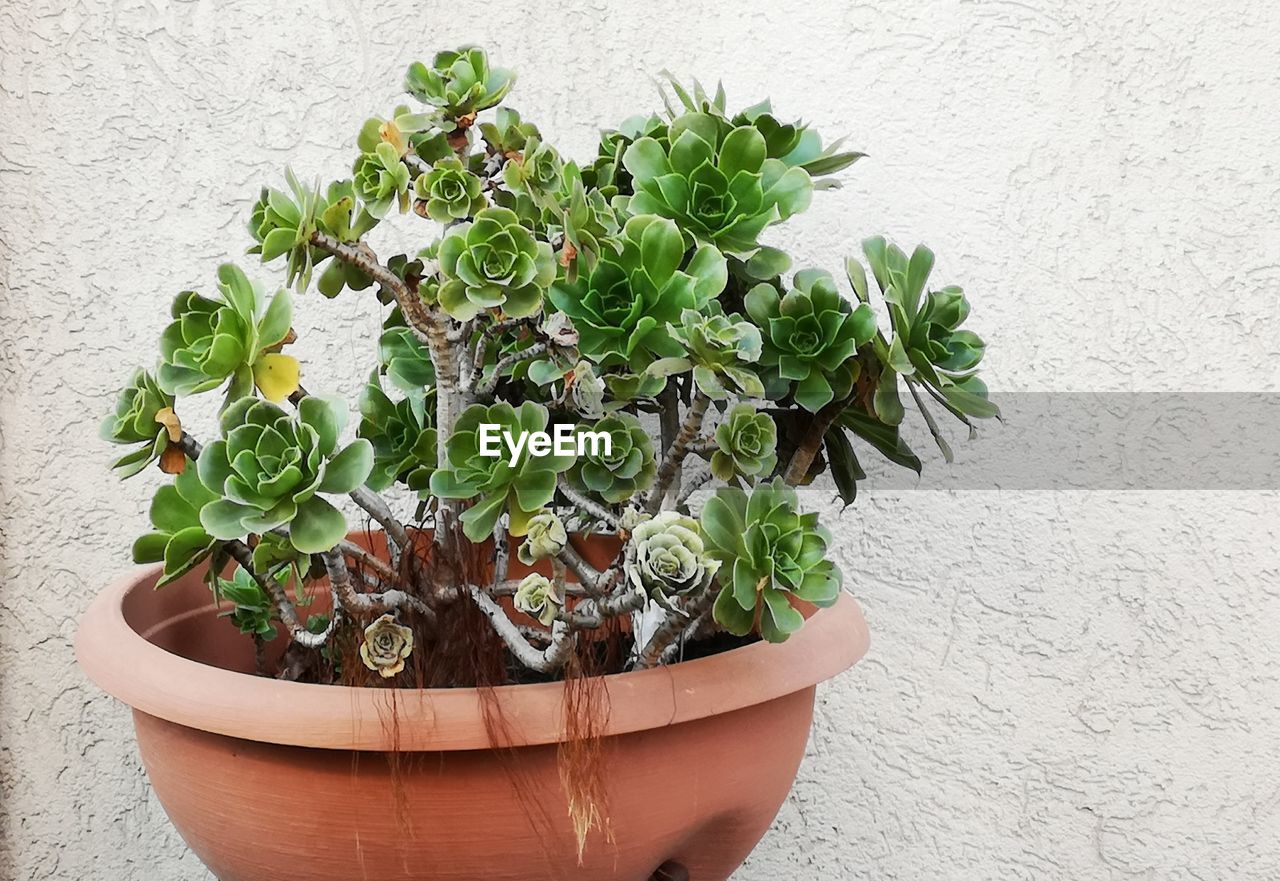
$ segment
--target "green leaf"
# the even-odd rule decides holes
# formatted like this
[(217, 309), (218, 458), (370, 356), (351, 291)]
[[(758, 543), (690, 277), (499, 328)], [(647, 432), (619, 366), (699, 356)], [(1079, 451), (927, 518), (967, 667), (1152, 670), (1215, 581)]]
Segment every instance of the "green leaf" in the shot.
[(196, 524), (197, 512), (181, 495), (173, 484), (160, 486), (152, 500), (149, 513), (152, 524), (160, 531), (170, 534)]
[(999, 408), (984, 397), (954, 386), (944, 386), (941, 390), (944, 396), (950, 404), (966, 415), (975, 418), (990, 418), (999, 416)]
[(925, 289), (928, 277), (932, 270), (935, 258), (931, 250), (923, 245), (918, 245), (914, 251), (910, 259), (907, 271), (907, 288), (906, 293), (911, 307), (910, 311), (914, 312)]
[(230, 540), (242, 538), (247, 532), (242, 522), (245, 517), (254, 514), (254, 509), (226, 499), (222, 499), (204, 506), (200, 512), (200, 525), (212, 536), (221, 540)]
[(291, 327), (292, 319), (292, 308), (291, 299), (286, 289), (281, 289), (273, 297), (262, 319), (258, 324), (259, 344), (260, 348), (268, 349), (282, 342), (287, 336)]
[(766, 641), (773, 643), (783, 642), (793, 633), (801, 628), (805, 622), (802, 614), (791, 606), (785, 593), (767, 586), (763, 592), (765, 610), (761, 617), (761, 634)]
[(889, 425), (895, 426), (900, 424), (904, 418), (905, 412), (898, 393), (898, 375), (891, 369), (886, 369), (882, 375), (876, 389), (874, 397), (874, 404), (875, 410), (881, 421)]
[[(498, 519), (506, 508), (506, 496), (501, 493), (495, 493), (463, 512), (460, 518), (464, 533), (470, 541), (478, 543), (483, 541), (491, 535)], [(433, 476), (433, 492), (434, 490), (434, 474)]]
[(316, 496), (300, 505), (290, 525), (290, 535), (293, 546), (303, 553), (320, 553), (330, 550), (345, 537), (347, 530), (346, 520), (340, 511), (324, 499)]
[(169, 534), (159, 533), (149, 533), (137, 538), (132, 547), (132, 556), (135, 563), (141, 564), (157, 562), (163, 560), (165, 548), (170, 538)]
[(754, 611), (743, 609), (733, 598), (732, 592), (727, 589), (722, 589), (716, 599), (713, 609), (713, 616), (715, 621), (731, 633), (740, 636), (744, 636), (752, 632), (754, 625)]
[(331, 403), (320, 398), (310, 396), (303, 399), (298, 407), (299, 417), (303, 423), (311, 426), (319, 436), (321, 453), (326, 455), (334, 449), (340, 429), (338, 412)]
[(865, 479), (866, 475), (859, 463), (855, 453), (843, 429), (834, 425), (825, 435), (825, 447), (827, 460), (840, 497), (846, 506), (850, 504), (857, 498), (857, 481)]
[(901, 437), (899, 426), (882, 422), (853, 408), (848, 408), (840, 414), (837, 421), (856, 435), (869, 443), (890, 461), (901, 466), (909, 468), (919, 474), (922, 470), (922, 463)]
[(227, 263), (218, 267), (218, 277), (226, 299), (236, 312), (248, 323), (256, 320), (257, 296), (252, 284), (241, 270), (235, 264)]
[(157, 585), (157, 589), (189, 571), (203, 559), (212, 548), (214, 543), (212, 537), (199, 527), (190, 527), (171, 536), (164, 550), (164, 579)]
[(765, 281), (778, 277), (784, 273), (791, 267), (792, 261), (789, 255), (779, 249), (768, 247), (761, 247), (745, 264), (746, 273), (753, 279)]
[(623, 156), (623, 164), (633, 177), (642, 181), (652, 179), (671, 171), (666, 154), (660, 143), (652, 138), (645, 137), (639, 139), (629, 146)]
[(755, 126), (743, 126), (730, 131), (721, 144), (719, 167), (726, 177), (731, 178), (740, 171), (755, 173), (759, 171), (766, 157), (766, 142), (760, 131)]
[(319, 488), (320, 492), (340, 494), (350, 493), (364, 483), (372, 469), (374, 460), (374, 453), (372, 445), (368, 440), (361, 438), (346, 447), (326, 463), (324, 476)]

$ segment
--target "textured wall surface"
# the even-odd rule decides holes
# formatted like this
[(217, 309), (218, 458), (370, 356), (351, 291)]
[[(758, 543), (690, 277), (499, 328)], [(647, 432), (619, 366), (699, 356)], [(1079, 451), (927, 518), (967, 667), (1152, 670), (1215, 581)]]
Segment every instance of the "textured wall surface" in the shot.
[[(0, 879), (187, 881), (208, 877), (166, 823), (136, 762), (127, 712), (89, 686), (72, 663), (75, 619), (144, 525), (145, 477), (119, 485), (93, 432), (131, 366), (149, 358), (174, 292), (211, 286), (215, 266), (248, 245), (242, 224), (258, 187), (290, 163), (304, 175), (339, 175), (350, 158), (360, 121), (391, 106), (406, 62), (467, 40), (482, 41), (522, 78), (511, 100), (572, 155), (591, 151), (597, 126), (657, 105), (648, 76), (664, 68), (724, 83), (742, 105), (763, 95), (870, 153), (780, 239), (800, 257), (835, 269), (861, 238), (879, 232), (936, 249), (939, 279), (964, 284), (975, 304), (974, 324), (990, 341), (989, 382), (997, 390), (1280, 390), (1280, 177), (1277, 173), (1280, 7), (1262, 0), (1188, 4), (1157, 0), (863, 2), (667, 2), (229, 2), (6, 0), (0, 17)], [(859, 667), (822, 691), (812, 748), (793, 797), (740, 879), (1274, 879), (1280, 876), (1280, 638), (1280, 501), (1275, 493), (1040, 493), (869, 491), (837, 521), (838, 555), (872, 623), (873, 651)], [(308, 386), (350, 392), (371, 363), (375, 310), (355, 295), (327, 305), (313, 295), (298, 305)]]

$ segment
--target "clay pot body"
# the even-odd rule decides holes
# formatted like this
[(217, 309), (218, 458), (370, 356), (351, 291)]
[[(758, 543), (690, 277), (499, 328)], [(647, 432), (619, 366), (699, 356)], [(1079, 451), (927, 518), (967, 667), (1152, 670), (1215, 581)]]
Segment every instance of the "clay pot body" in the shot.
[(228, 621), (217, 619), (207, 589), (194, 574), (156, 593), (157, 566), (138, 569), (108, 586), (87, 612), (76, 641), (79, 662), (94, 682), (133, 707), (139, 749), (153, 788), (180, 835), (221, 881), (645, 881), (668, 859), (687, 867), (692, 881), (725, 881), (766, 832), (794, 781), (811, 725), (816, 684), (854, 664), (867, 649), (868, 635), (860, 609), (847, 595), (781, 646), (760, 643), (669, 667), (604, 677), (608, 708), (603, 757), (607, 793), (602, 828), (590, 831), (581, 859), (556, 758), (564, 735), (561, 683), (478, 689), (363, 689), (291, 683), (251, 675), (253, 647)]

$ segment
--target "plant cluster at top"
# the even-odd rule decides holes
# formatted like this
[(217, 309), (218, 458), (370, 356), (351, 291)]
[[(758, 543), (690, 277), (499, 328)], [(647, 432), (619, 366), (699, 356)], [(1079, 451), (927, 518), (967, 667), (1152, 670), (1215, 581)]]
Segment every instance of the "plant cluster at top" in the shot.
[[(115, 465), (126, 477), (155, 462), (174, 479), (155, 493), (150, 531), (133, 547), (136, 560), (162, 563), (162, 585), (210, 559), (208, 581), (239, 629), (261, 640), (284, 630), (299, 648), (322, 653), (337, 633), (361, 646), (358, 656), (379, 680), (401, 676), (411, 653), (449, 626), (449, 603), (474, 603), (489, 617), (516, 663), (554, 674), (576, 650), (580, 634), (623, 614), (637, 616), (631, 666), (670, 661), (679, 642), (722, 631), (780, 642), (804, 624), (804, 608), (835, 603), (842, 584), (817, 515), (801, 512), (795, 489), (827, 470), (846, 504), (856, 494), (862, 445), (917, 471), (921, 464), (899, 434), (905, 390), (946, 452), (926, 401), (967, 423), (997, 414), (977, 373), (984, 342), (963, 326), (970, 308), (960, 287), (930, 287), (933, 253), (869, 238), (843, 268), (849, 286), (824, 269), (800, 267), (764, 240), (861, 156), (776, 113), (768, 102), (730, 112), (724, 93), (671, 84), (665, 112), (634, 117), (602, 133), (597, 154), (584, 163), (562, 157), (537, 126), (503, 104), (516, 78), (470, 46), (409, 67), (404, 88), (415, 102), (364, 122), (349, 177), (313, 186), (286, 172), (284, 187), (264, 187), (249, 219), (253, 255), (281, 271), (288, 287), (270, 293), (233, 264), (220, 267), (212, 296), (186, 291), (176, 296), (155, 369), (137, 371), (102, 430), (106, 439), (130, 448)], [(385, 319), (357, 405), (313, 395), (299, 383), (305, 369), (291, 354), (293, 296), (363, 296)], [(483, 456), (481, 427), (526, 434), (566, 426), (610, 439), (567, 454)], [(511, 534), (533, 575), (510, 580), (502, 552), (491, 582), (471, 585), (461, 577), (465, 545)], [(381, 493), (414, 493), (434, 528), (436, 576), (424, 577), (414, 530), (397, 520)], [(370, 241), (381, 222), (412, 211), (430, 228), (419, 250), (380, 259)], [(181, 428), (180, 399), (209, 392), (223, 395), (219, 436), (198, 441)], [(349, 541), (344, 496), (386, 531), (390, 555), (381, 561)], [(575, 549), (570, 532), (604, 530), (623, 539), (614, 564), (597, 570)], [(310, 583), (327, 578), (333, 611), (302, 620)], [(721, 484), (693, 517), (688, 497), (707, 477)], [(342, 441), (349, 411), (359, 412), (353, 440)]]

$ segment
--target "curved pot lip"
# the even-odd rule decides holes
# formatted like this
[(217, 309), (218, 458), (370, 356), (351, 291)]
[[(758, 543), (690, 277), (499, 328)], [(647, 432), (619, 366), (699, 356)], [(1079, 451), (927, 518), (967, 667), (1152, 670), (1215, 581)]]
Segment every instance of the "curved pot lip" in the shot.
[[(136, 567), (111, 582), (86, 610), (76, 636), (76, 656), (83, 671), (104, 691), (139, 711), (192, 728), (254, 741), (303, 747), (374, 751), (451, 751), (555, 744), (564, 740), (563, 682), (452, 689), (365, 688), (288, 682), (230, 671), (183, 658), (149, 642), (125, 620), (123, 602), (133, 590), (152, 590), (162, 566)], [(761, 642), (674, 665), (604, 676), (609, 716), (600, 734), (610, 736), (663, 727), (742, 709), (811, 687), (849, 668), (865, 654), (870, 643), (866, 621), (855, 599), (843, 592), (836, 604), (817, 613), (784, 644)]]

